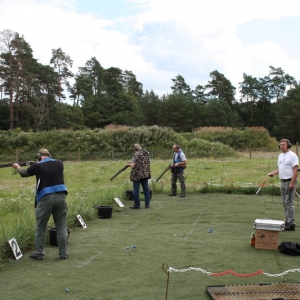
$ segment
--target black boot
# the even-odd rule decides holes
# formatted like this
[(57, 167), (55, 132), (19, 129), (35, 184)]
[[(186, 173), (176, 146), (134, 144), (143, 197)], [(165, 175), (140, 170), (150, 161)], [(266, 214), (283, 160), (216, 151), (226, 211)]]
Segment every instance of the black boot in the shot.
[(295, 224), (293, 224), (286, 222), (285, 225), (284, 231), (295, 231)]

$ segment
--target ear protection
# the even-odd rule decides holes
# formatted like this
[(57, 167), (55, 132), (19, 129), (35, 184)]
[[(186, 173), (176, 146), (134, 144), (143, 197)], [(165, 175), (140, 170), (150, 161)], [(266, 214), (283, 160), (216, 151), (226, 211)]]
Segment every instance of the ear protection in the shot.
[[(292, 144), (291, 143), (288, 139), (281, 139), (280, 142), (285, 141), (287, 144), (287, 148), (291, 148)], [(280, 148), (280, 143), (278, 146), (279, 150)]]
[(41, 157), (40, 152), (37, 152), (34, 158), (38, 160), (40, 160)]
[(42, 156), (46, 156), (51, 157), (49, 151), (45, 149), (43, 149), (44, 151), (39, 150), (37, 153), (36, 152), (35, 158), (40, 161)]
[(141, 150), (141, 146), (138, 144), (134, 144), (133, 147), (134, 151), (138, 151)]

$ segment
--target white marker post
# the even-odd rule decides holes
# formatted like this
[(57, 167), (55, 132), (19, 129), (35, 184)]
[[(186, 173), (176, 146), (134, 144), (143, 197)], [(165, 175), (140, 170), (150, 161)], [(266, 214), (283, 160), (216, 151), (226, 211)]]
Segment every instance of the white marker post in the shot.
[(120, 198), (114, 198), (114, 199), (119, 206), (120, 207), (124, 207), (124, 204), (118, 199)]
[(80, 215), (77, 215), (77, 218), (81, 225), (84, 229), (88, 227), (87, 226), (86, 224)]
[(17, 260), (22, 257), (22, 254), (17, 242), (15, 238), (13, 238), (9, 240), (9, 243), (12, 250), (16, 259)]

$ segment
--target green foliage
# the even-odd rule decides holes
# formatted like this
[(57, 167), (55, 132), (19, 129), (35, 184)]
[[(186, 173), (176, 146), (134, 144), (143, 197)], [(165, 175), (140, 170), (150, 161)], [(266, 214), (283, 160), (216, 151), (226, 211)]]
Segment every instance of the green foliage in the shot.
[[(287, 96), (277, 102), (275, 113), (278, 121), (274, 129), (274, 133), (279, 139), (284, 138), (288, 138), (291, 142), (300, 140), (300, 122), (299, 117), (300, 101), (300, 86), (297, 84), (296, 88), (289, 91)], [(284, 132), (284, 137), (283, 135)]]
[(236, 89), (227, 78), (216, 70), (214, 70), (214, 71), (210, 73), (211, 81), (209, 81), (205, 88), (210, 91), (208, 92), (208, 96), (216, 97), (217, 99), (222, 100), (226, 102), (230, 105), (231, 105), (235, 98), (234, 99), (234, 94)]
[(5, 206), (2, 205), (3, 212), (7, 215), (1, 217), (0, 226), (0, 252), (1, 258), (13, 257), (12, 251), (8, 242), (13, 236), (18, 242), (18, 244), (21, 250), (31, 249), (33, 246), (33, 241), (35, 226), (35, 219), (30, 211), (28, 206), (24, 204), (22, 205), (22, 209), (18, 208), (18, 204), (14, 204), (17, 206), (15, 208), (11, 209), (12, 204), (9, 204), (10, 208), (8, 206), (7, 211)]
[(181, 134), (188, 139), (192, 139), (193, 137), (207, 140), (211, 142), (219, 142), (225, 145), (228, 145), (236, 150), (249, 149), (255, 150), (262, 149), (267, 151), (271, 151), (277, 149), (277, 142), (275, 138), (270, 137), (268, 130), (264, 128), (260, 127), (248, 127), (243, 130), (233, 128), (229, 127), (204, 127), (196, 129), (193, 133), (187, 133)]
[[(4, 51), (0, 53), (0, 77), (2, 92), (0, 102), (0, 130), (12, 130), (17, 127), (21, 128), (25, 131), (31, 131), (40, 132), (44, 130), (65, 129), (78, 130), (102, 128), (110, 124), (133, 126), (153, 126), (168, 127), (178, 132), (192, 132), (194, 128), (202, 126), (231, 126), (237, 128), (244, 126), (261, 126), (265, 127), (278, 138), (283, 136), (288, 137), (294, 143), (299, 140), (299, 128), (296, 115), (289, 112), (297, 110), (300, 95), (294, 95), (293, 102), (280, 103), (280, 100), (285, 99), (288, 90), (288, 100), (292, 96), (290, 92), (299, 88), (296, 80), (281, 69), (270, 66), (269, 74), (261, 78), (256, 78), (244, 73), (244, 78), (239, 87), (241, 99), (235, 99), (235, 91), (237, 90), (225, 76), (216, 69), (209, 74), (210, 78), (207, 84), (203, 86), (196, 84), (195, 90), (191, 90), (190, 86), (181, 74), (172, 79), (171, 93), (164, 94), (160, 97), (153, 91), (143, 91), (143, 84), (137, 80), (135, 74), (128, 70), (124, 71), (117, 67), (103, 68), (95, 56), (89, 59), (84, 66), (78, 68), (78, 73), (74, 76), (71, 70), (74, 61), (60, 48), (52, 50), (52, 57), (49, 65), (41, 65), (33, 56), (34, 52), (29, 43), (18, 33), (7, 29), (0, 32), (0, 47)], [(9, 144), (9, 148), (25, 147), (25, 141), (17, 140)], [(63, 103), (67, 89), (73, 104)], [(75, 83), (71, 86), (70, 81), (71, 77), (75, 77)], [(242, 147), (249, 146), (249, 142), (243, 142)]]
[(116, 126), (112, 125), (102, 129), (96, 129), (92, 130), (88, 129), (74, 131), (70, 130), (60, 130), (42, 131), (37, 133), (31, 132), (24, 132), (19, 130), (11, 131), (0, 131), (1, 146), (0, 144), (1, 159), (11, 161), (18, 151), (18, 156), (20, 161), (32, 159), (39, 148), (47, 148), (54, 157), (69, 160), (124, 159), (131, 159), (132, 146), (135, 142), (141, 144), (143, 148), (151, 152), (152, 157), (169, 158), (172, 152), (172, 145), (175, 143), (179, 144), (190, 157), (227, 157), (235, 155), (234, 150), (252, 149), (273, 150), (277, 150), (277, 143), (275, 139), (270, 137), (268, 131), (264, 128), (260, 128), (254, 127), (243, 130), (221, 127), (202, 127), (190, 133), (176, 133), (173, 129), (168, 127), (150, 126), (128, 127), (130, 126)]
[(192, 139), (187, 141), (184, 148), (187, 155), (193, 157), (212, 157), (216, 158), (217, 157), (232, 157), (236, 155), (234, 149), (227, 145), (225, 145), (219, 142), (210, 142), (206, 140), (196, 138), (192, 138)]
[(236, 128), (241, 126), (242, 124), (240, 117), (237, 112), (233, 109), (229, 103), (224, 100), (220, 99), (220, 100), (214, 98), (209, 100), (203, 108), (203, 112), (201, 114), (202, 120), (203, 118), (202, 125), (203, 126), (221, 126), (234, 127)]
[(137, 143), (141, 144), (143, 148), (150, 149), (156, 148), (161, 149), (170, 149), (174, 143), (183, 144), (184, 139), (181, 138), (181, 135), (176, 133), (173, 129), (167, 127), (149, 126), (151, 127), (143, 126), (132, 128), (125, 133), (123, 142), (126, 144), (132, 145), (133, 143)]

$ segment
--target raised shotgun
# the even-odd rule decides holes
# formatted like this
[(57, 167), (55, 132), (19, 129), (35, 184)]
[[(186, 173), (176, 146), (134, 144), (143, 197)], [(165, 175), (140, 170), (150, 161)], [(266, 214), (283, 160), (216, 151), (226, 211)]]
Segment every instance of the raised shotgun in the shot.
[[(24, 162), (16, 162), (21, 166), (27, 166), (32, 165), (37, 162), (33, 161), (26, 161)], [(0, 164), (0, 168), (12, 167), (13, 166), (11, 165), (15, 163), (7, 163), (9, 164)]]
[(112, 180), (118, 175), (130, 166), (127, 165), (125, 166), (120, 170), (112, 177), (109, 179)]

